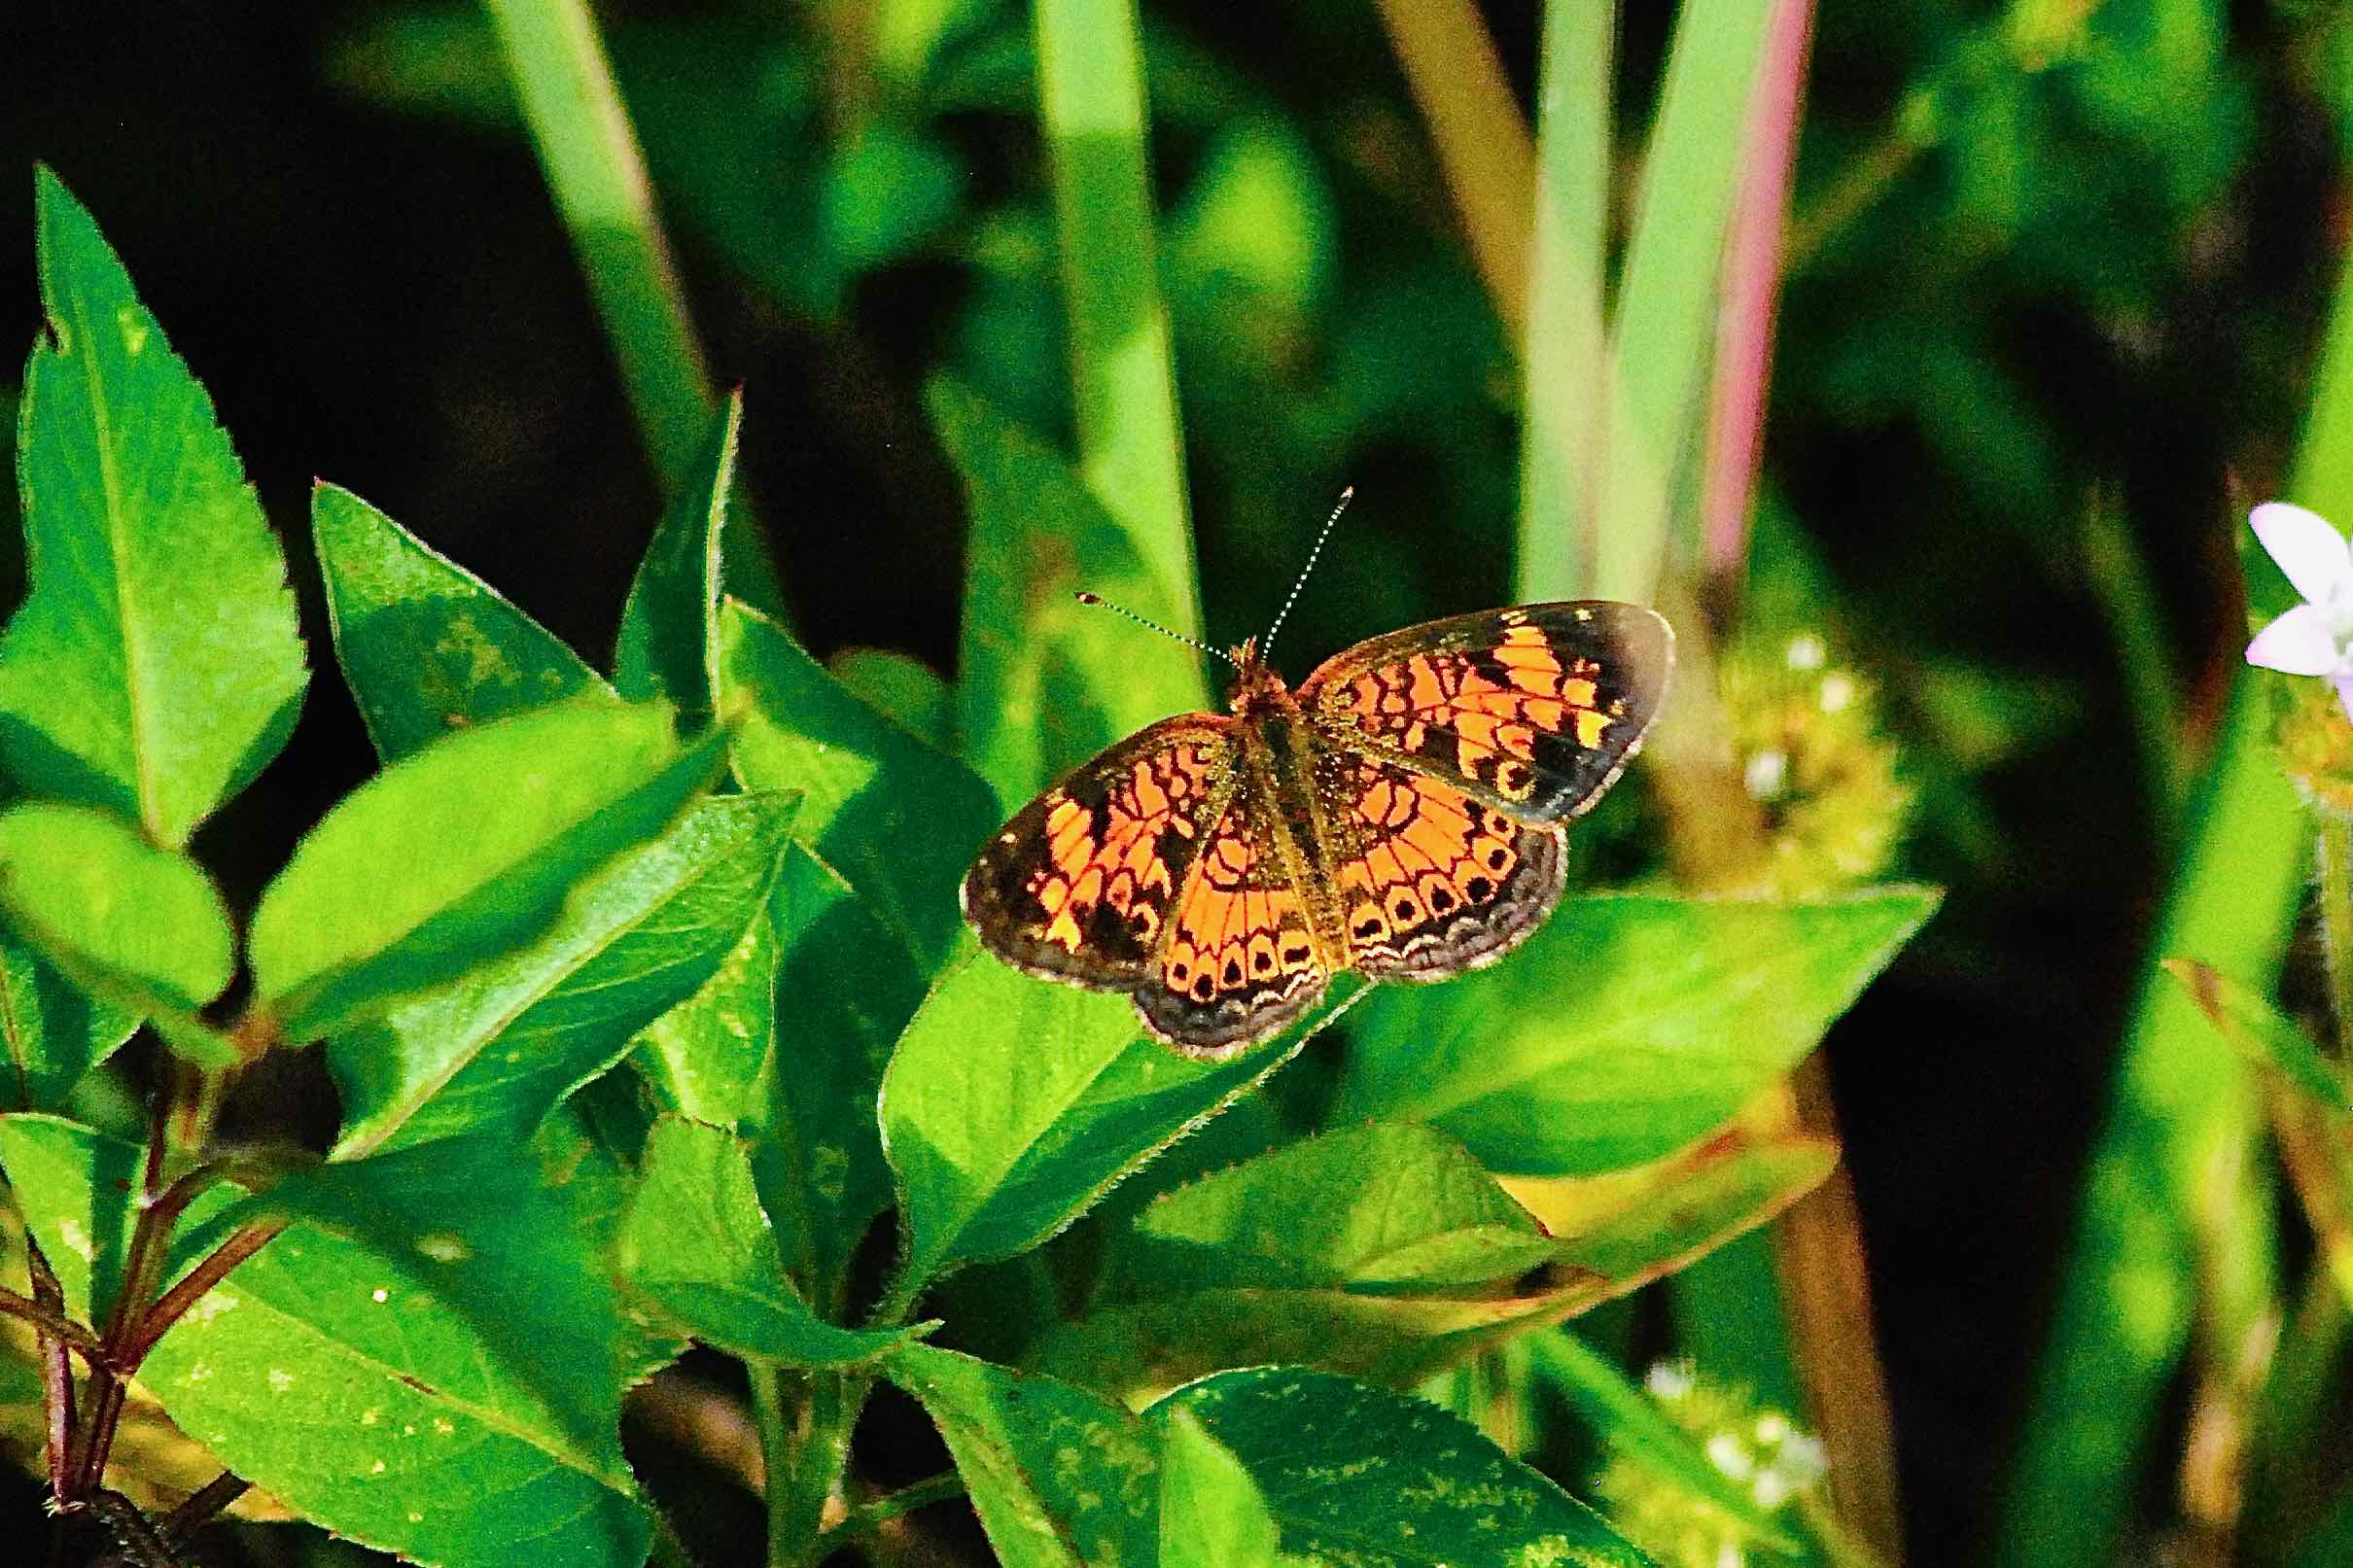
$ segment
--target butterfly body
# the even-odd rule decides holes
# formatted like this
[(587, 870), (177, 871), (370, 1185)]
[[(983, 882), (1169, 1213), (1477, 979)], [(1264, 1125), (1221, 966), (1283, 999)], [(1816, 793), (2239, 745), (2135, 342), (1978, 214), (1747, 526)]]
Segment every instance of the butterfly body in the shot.
[(1376, 979), (1436, 981), (1497, 960), (1540, 924), (1562, 895), (1565, 864), (1563, 824), (1597, 800), (1632, 756), (1663, 697), (1672, 659), (1672, 633), (1654, 611), (1605, 601), (1528, 606), (1431, 622), (1361, 644), (1332, 658), (1293, 690), (1245, 643), (1226, 714), (1187, 714), (1152, 724), (1092, 759), (1018, 813), (966, 873), (965, 915), (990, 951), (1027, 972), (1094, 989), (1128, 992), (1153, 1036), (1192, 1056), (1222, 1057), (1275, 1034), (1313, 1005), (1333, 975), (1350, 969)]

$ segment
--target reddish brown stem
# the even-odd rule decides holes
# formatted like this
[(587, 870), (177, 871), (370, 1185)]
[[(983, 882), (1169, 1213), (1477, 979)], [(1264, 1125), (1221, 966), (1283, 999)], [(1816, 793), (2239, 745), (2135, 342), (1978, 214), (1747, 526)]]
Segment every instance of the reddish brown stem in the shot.
[(1773, 346), (1774, 308), (1781, 277), (1787, 200), (1811, 23), (1812, 0), (1779, 0), (1749, 121), (1750, 143), (1732, 228), (1719, 311), (1718, 359), (1703, 477), (1700, 579), (1717, 607), (1728, 602), (1746, 561), (1748, 512), (1755, 481)]
[(74, 1390), (67, 1331), (80, 1329), (65, 1317), (62, 1288), (35, 1240), (27, 1234), (26, 1242), (28, 1273), (33, 1292), (32, 1304), (57, 1324), (58, 1333), (44, 1325), (36, 1337), (43, 1376), (46, 1421), (46, 1457), (53, 1495), (58, 1495), (70, 1480), (70, 1461), (75, 1413)]
[(81, 1448), (69, 1478), (71, 1491), (60, 1495), (60, 1503), (69, 1506), (86, 1503), (102, 1489), (103, 1477), (127, 1391), (122, 1378), (107, 1365), (92, 1366), (88, 1382), (88, 1400)]
[(55, 1339), (93, 1363), (104, 1360), (106, 1352), (98, 1337), (64, 1316), (61, 1311), (48, 1307), (38, 1301), (0, 1287), (0, 1311), (18, 1317), (33, 1325), (43, 1337)]
[(121, 1348), (118, 1355), (126, 1371), (134, 1371), (167, 1331), (228, 1273), (263, 1248), (286, 1228), (287, 1220), (275, 1219), (248, 1225), (230, 1236), (156, 1302), (140, 1320), (136, 1331)]
[(161, 1522), (160, 1531), (166, 1541), (176, 1546), (185, 1545), (196, 1531), (233, 1504), (251, 1488), (252, 1483), (229, 1472), (226, 1471), (179, 1504)]

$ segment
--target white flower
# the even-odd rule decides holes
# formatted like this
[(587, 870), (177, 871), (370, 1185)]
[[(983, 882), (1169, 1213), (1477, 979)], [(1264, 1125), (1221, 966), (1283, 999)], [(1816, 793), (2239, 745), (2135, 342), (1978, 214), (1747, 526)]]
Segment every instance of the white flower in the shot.
[(2267, 503), (2254, 508), (2248, 521), (2257, 538), (2305, 603), (2281, 615), (2258, 633), (2245, 650), (2248, 663), (2288, 674), (2323, 677), (2330, 680), (2349, 717), (2353, 719), (2353, 546), (2329, 522), (2305, 508), (2283, 503)]

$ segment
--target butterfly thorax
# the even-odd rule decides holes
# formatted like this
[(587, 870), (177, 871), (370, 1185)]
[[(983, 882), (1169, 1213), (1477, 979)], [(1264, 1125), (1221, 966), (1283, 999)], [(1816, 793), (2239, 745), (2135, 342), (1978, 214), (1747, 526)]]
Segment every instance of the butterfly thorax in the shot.
[(1296, 717), (1300, 712), (1299, 705), (1281, 676), (1259, 656), (1254, 637), (1231, 650), (1238, 674), (1227, 694), (1228, 708), (1234, 716), (1245, 721), (1279, 716)]

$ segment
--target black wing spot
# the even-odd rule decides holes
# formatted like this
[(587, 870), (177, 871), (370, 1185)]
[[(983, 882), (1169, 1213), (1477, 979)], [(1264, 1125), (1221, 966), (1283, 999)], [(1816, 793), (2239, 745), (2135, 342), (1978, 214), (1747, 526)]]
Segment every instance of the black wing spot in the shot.
[(1486, 877), (1475, 875), (1465, 880), (1464, 890), (1469, 899), (1476, 903), (1484, 903), (1493, 894), (1493, 885)]

